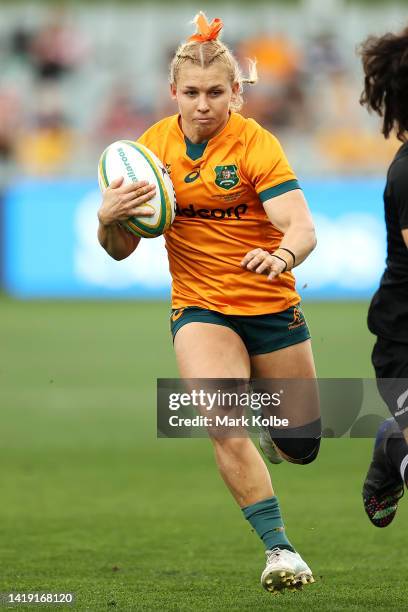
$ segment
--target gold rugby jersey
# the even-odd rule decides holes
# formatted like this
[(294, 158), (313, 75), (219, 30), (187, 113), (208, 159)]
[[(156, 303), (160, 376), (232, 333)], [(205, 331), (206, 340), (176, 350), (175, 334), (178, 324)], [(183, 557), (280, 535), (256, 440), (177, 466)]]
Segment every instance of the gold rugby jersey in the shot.
[(192, 144), (182, 133), (177, 115), (163, 119), (145, 132), (137, 141), (151, 149), (165, 165), (172, 179), (177, 199), (177, 212), (173, 225), (164, 235), (172, 280), (172, 308), (196, 306), (227, 314), (246, 315), (258, 315), (282, 311), (299, 302), (300, 298), (295, 289), (294, 276), (289, 272), (282, 274), (272, 283), (267, 281), (267, 277), (244, 269), (239, 264), (248, 251), (259, 247), (271, 252), (278, 247), (283, 234), (269, 222), (262, 203), (269, 199), (300, 187), (277, 139), (253, 120), (243, 118), (240, 114), (232, 113), (227, 124), (221, 132), (205, 144)]

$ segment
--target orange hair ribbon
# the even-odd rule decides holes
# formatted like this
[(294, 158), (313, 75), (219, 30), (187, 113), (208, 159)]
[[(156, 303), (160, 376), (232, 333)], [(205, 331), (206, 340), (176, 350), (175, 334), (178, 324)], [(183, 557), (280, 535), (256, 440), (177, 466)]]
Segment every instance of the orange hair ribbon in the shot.
[(215, 17), (209, 24), (204, 14), (200, 12), (195, 21), (197, 28), (197, 33), (191, 36), (187, 40), (187, 42), (199, 42), (201, 43), (214, 40), (218, 38), (220, 32), (223, 27), (223, 23), (221, 19)]

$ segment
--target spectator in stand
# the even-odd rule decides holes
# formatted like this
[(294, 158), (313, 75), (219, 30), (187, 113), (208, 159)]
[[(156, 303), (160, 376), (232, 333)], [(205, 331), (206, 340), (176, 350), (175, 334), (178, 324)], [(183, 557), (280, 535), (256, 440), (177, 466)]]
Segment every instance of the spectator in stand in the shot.
[(262, 71), (263, 77), (269, 80), (276, 80), (282, 82), (288, 82), (295, 77), (302, 63), (302, 56), (282, 33), (279, 33), (271, 36), (265, 33), (258, 36), (244, 40), (239, 46), (238, 52), (241, 57), (256, 57), (258, 68)]
[(247, 57), (255, 57), (262, 80), (263, 86), (258, 92), (252, 91), (248, 95), (246, 112), (247, 116), (254, 116), (267, 127), (275, 129), (295, 126), (300, 128), (304, 120), (304, 101), (302, 76), (303, 56), (282, 33), (271, 35), (265, 33), (256, 37), (245, 40), (240, 43), (237, 50), (237, 55), (243, 60)]
[(329, 31), (322, 31), (312, 38), (306, 45), (305, 51), (306, 59), (306, 69), (311, 79), (325, 79), (329, 76), (344, 72), (346, 68), (345, 62), (341, 50), (340, 45), (334, 34)]
[(309, 112), (313, 122), (314, 134), (314, 142), (322, 170), (335, 173), (348, 174), (374, 173), (384, 169), (395, 153), (398, 147), (396, 138), (392, 138), (384, 145), (382, 137), (368, 125), (365, 118), (355, 101), (357, 84), (347, 65), (343, 47), (335, 35), (328, 31), (323, 31), (312, 39), (306, 47), (306, 69), (308, 77), (309, 103)]
[(0, 89), (0, 163), (5, 163), (12, 161), (14, 154), (16, 139), (19, 132), (22, 120), (21, 111), (21, 103), (17, 91), (10, 88)]
[(9, 43), (9, 49), (12, 54), (17, 57), (24, 61), (28, 61), (30, 57), (32, 41), (33, 37), (33, 32), (27, 28), (23, 26), (18, 25), (11, 33)]
[(125, 139), (136, 140), (149, 126), (152, 121), (152, 116), (148, 111), (140, 108), (126, 85), (117, 83), (113, 84), (111, 96), (107, 99), (104, 111), (96, 129), (96, 138), (103, 147), (109, 143), (119, 139)]
[(69, 162), (72, 156), (74, 149), (74, 133), (62, 111), (54, 110), (45, 112), (41, 112), (35, 117), (33, 126), (31, 130), (29, 128), (25, 135), (23, 143), (17, 147), (17, 161), (20, 165), (25, 173), (38, 176), (48, 176), (58, 174)]
[(30, 48), (31, 60), (38, 79), (58, 80), (68, 74), (80, 64), (86, 54), (86, 46), (82, 37), (77, 30), (68, 25), (64, 10), (60, 8), (52, 12), (49, 20), (33, 37)]

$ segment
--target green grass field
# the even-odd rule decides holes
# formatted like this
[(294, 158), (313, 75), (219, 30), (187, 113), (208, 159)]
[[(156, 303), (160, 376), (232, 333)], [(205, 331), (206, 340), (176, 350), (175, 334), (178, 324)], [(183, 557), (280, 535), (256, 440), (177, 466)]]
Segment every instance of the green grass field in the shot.
[[(168, 329), (168, 305), (159, 303), (24, 303), (2, 298), (0, 302), (0, 398), (1, 406), (0, 483), (1, 499), (0, 522), (0, 591), (75, 592), (77, 610), (224, 610), (407, 610), (408, 591), (401, 564), (408, 510), (404, 499), (394, 523), (384, 531), (375, 529), (366, 520), (360, 499), (361, 482), (371, 454), (372, 440), (324, 440), (318, 461), (309, 466), (278, 465), (271, 470), (284, 513), (289, 536), (312, 567), (318, 582), (302, 592), (274, 597), (263, 591), (258, 581), (264, 562), (262, 546), (241, 516), (216, 471), (208, 440), (156, 440), (155, 378), (177, 376)], [(320, 377), (371, 377), (370, 352), (372, 340), (365, 327), (366, 304), (306, 304), (305, 309), (313, 334), (315, 355)]]

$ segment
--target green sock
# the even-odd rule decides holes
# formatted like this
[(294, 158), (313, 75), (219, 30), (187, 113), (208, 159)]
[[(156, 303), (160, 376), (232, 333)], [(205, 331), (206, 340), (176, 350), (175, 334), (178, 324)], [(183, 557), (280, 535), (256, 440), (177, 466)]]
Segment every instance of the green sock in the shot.
[(278, 500), (276, 496), (272, 497), (243, 508), (242, 511), (245, 517), (264, 543), (265, 547), (270, 550), (277, 547), (295, 552), (295, 550), (287, 538), (282, 519)]

